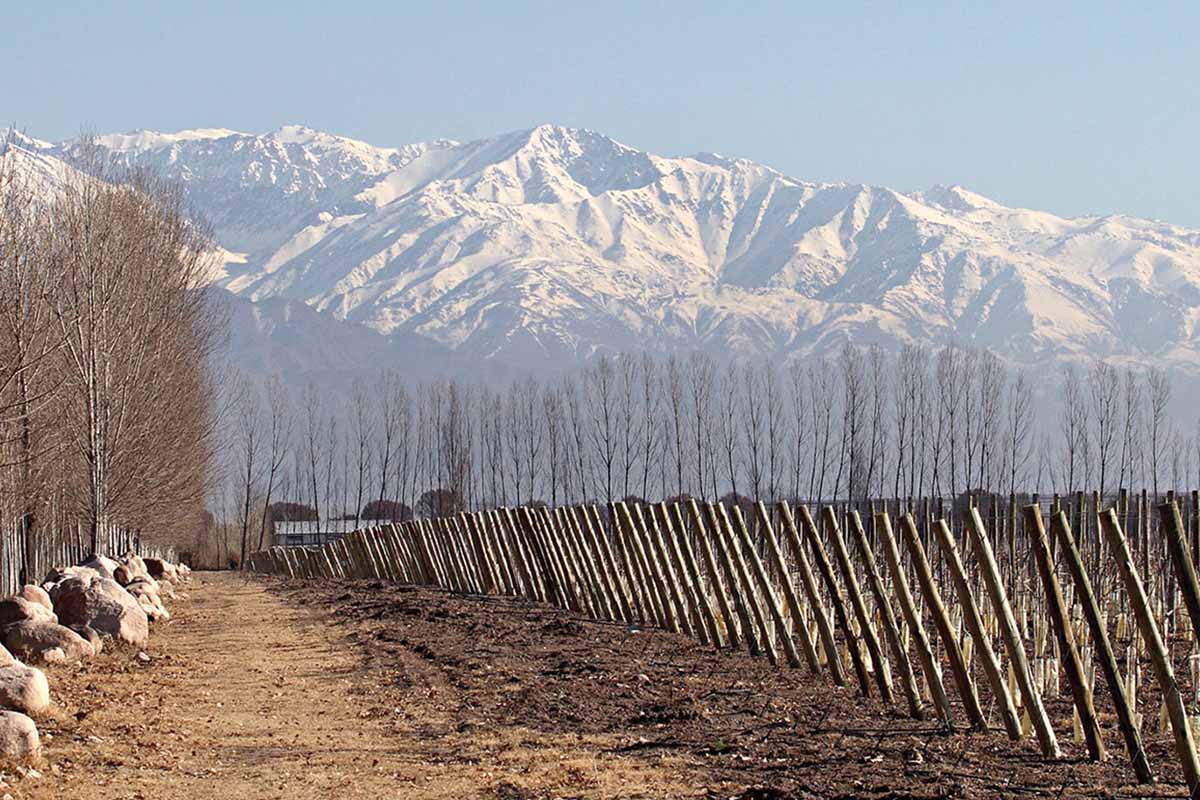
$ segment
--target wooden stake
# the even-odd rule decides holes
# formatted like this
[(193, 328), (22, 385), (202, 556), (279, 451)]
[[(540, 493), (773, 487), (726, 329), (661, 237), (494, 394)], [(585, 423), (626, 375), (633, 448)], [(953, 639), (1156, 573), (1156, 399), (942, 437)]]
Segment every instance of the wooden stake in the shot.
[(706, 529), (697, 504), (694, 498), (689, 498), (687, 502), (689, 514), (696, 533), (696, 538), (709, 579), (711, 590), (716, 596), (725, 626), (725, 632), (730, 646), (734, 649), (740, 648), (740, 639), (737, 622), (730, 602), (726, 594), (720, 572), (710, 544), (710, 535)]
[[(723, 547), (730, 557), (736, 570), (734, 580), (738, 582), (743, 603), (749, 610), (758, 634), (758, 643), (770, 662), (774, 665), (779, 663), (778, 655), (756, 591), (740, 549), (737, 544), (736, 537), (726, 509), (723, 504), (715, 504), (715, 511)], [(747, 626), (746, 630), (754, 630), (754, 627)]]
[[(854, 510), (850, 514), (851, 529), (855, 543), (863, 563), (870, 587), (881, 616), (886, 638), (900, 674), (900, 683), (913, 718), (919, 720), (924, 718), (919, 689), (911, 663), (896, 623), (896, 619), (858, 512)], [(883, 538), (879, 520), (880, 514), (875, 514), (875, 525), (878, 535)], [(881, 515), (886, 519), (886, 514)]]
[(980, 612), (972, 593), (952, 534), (945, 520), (941, 519), (935, 524), (935, 532), (957, 591), (966, 624), (978, 651), (995, 700), (1010, 739), (1019, 740), (1022, 734), (1021, 725), (1010, 694), (1005, 684), (1000, 666), (983, 625)]
[(1112, 553), (1117, 562), (1153, 668), (1161, 689), (1174, 735), (1176, 749), (1192, 797), (1200, 797), (1200, 763), (1197, 759), (1193, 737), (1180, 690), (1175, 677), (1171, 661), (1154, 618), (1140, 578), (1133, 563), (1132, 555), (1115, 513), (1111, 508), (1101, 516), (1101, 522)]
[(859, 683), (861, 693), (865, 696), (870, 696), (870, 681), (856, 637), (850, 625), (848, 613), (829, 560), (826, 554), (808, 507), (802, 503), (798, 509), (807, 540), (823, 579), (849, 654)]
[(1159, 505), (1160, 518), (1167, 535), (1166, 539), (1178, 586), (1182, 595), (1192, 623), (1192, 639), (1194, 643), (1200, 635), (1200, 584), (1197, 580), (1196, 570), (1179, 507), (1176, 503)]
[(772, 527), (769, 515), (764, 504), (759, 500), (756, 504), (756, 510), (762, 534), (768, 545), (768, 552), (782, 584), (786, 601), (790, 608), (793, 628), (800, 639), (805, 655), (812, 673), (816, 674), (820, 672), (819, 658), (804, 620), (803, 610), (798, 598)]
[[(737, 532), (744, 550), (750, 561), (754, 574), (757, 578), (764, 601), (778, 633), (789, 665), (794, 668), (802, 664), (784, 620), (781, 608), (763, 564), (751, 539), (740, 507), (733, 505), (733, 512)], [(764, 630), (764, 638), (768, 634)]]
[[(971, 543), (996, 615), (1000, 630), (1022, 698), (1025, 710), (1029, 714), (1045, 758), (1061, 758), (1056, 737), (1038, 691), (1033, 682), (1023, 643), (997, 566), (987, 533), (977, 508), (970, 508), (964, 516)], [(1047, 594), (1051, 594), (1051, 586), (1047, 584)], [(1059, 590), (1055, 581), (1053, 590)], [(1040, 526), (1040, 514), (1036, 523)], [(1049, 574), (1053, 581), (1052, 569)], [(1061, 594), (1057, 597), (1061, 604)], [(1048, 549), (1045, 555), (1049, 558)]]
[(928, 606), (951, 667), (952, 673), (971, 726), (980, 730), (988, 728), (973, 681), (968, 670), (959, 644), (936, 584), (914, 520), (909, 513), (900, 518), (900, 528), (911, 558), (923, 595)]
[[(860, 632), (866, 644), (882, 699), (889, 704), (894, 702), (890, 674), (868, 612), (835, 514), (831, 506), (825, 506), (824, 511), (825, 522), (834, 551), (859, 625)], [(857, 511), (849, 512), (857, 518)]]
[[(1140, 783), (1151, 783), (1154, 779), (1141, 738), (1134, 710), (1130, 703), (1116, 657), (1111, 644), (1103, 615), (1065, 514), (1059, 513), (1051, 519), (1051, 528), (1060, 544), (1060, 550), (1071, 574), (1076, 590), (1076, 597), (1082, 606), (1101, 669), (1104, 674), (1118, 716), (1118, 726), (1125, 741), (1132, 765)], [(1036, 508), (1026, 514), (1039, 512)], [(1103, 514), (1100, 522), (1103, 528)]]
[(790, 509), (787, 503), (781, 502), (778, 506), (788, 540), (789, 546), (798, 568), (809, 605), (813, 612), (831, 675), (836, 685), (844, 686), (846, 682), (844, 670), (832, 628), (822, 602), (818, 585), (812, 571), (796, 525)]

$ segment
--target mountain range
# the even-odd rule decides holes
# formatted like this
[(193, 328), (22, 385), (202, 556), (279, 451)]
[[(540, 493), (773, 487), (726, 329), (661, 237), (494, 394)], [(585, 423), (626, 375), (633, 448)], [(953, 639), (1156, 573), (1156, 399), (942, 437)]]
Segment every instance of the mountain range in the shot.
[[(289, 379), (375, 370), (388, 359), (422, 377), (442, 371), (499, 378), (520, 371), (558, 370), (604, 352), (647, 350), (659, 354), (700, 349), (721, 357), (767, 357), (783, 361), (836, 351), (844, 341), (939, 345), (949, 341), (988, 347), (1013, 365), (1044, 367), (1102, 356), (1119, 363), (1152, 363), (1200, 374), (1200, 230), (1118, 215), (1072, 218), (1008, 207), (956, 185), (906, 193), (872, 185), (805, 182), (751, 161), (712, 154), (668, 158), (633, 149), (599, 133), (550, 125), (465, 143), (447, 139), (385, 148), (291, 124), (261, 136), (219, 128), (95, 136), (95, 143), (121, 165), (151, 168), (180, 183), (193, 209), (210, 221), (219, 251), (211, 282), (233, 304), (235, 358), (248, 370), (285, 370)], [(9, 147), (48, 185), (78, 153), (79, 141), (50, 142), (14, 135)]]

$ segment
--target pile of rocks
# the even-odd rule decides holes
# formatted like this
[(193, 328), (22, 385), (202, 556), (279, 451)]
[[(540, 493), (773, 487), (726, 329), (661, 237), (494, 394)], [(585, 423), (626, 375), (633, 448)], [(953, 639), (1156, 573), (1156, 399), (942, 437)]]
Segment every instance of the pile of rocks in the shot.
[(40, 755), (39, 735), (33, 718), (50, 708), (49, 684), (43, 670), (31, 665), (73, 664), (97, 656), (107, 640), (140, 649), (147, 645), (151, 624), (171, 619), (163, 600), (187, 599), (175, 587), (188, 580), (189, 567), (130, 553), (117, 560), (95, 555), (78, 565), (52, 570), (40, 586), (26, 585), (18, 594), (0, 599), (0, 758), (14, 762), (31, 762)]

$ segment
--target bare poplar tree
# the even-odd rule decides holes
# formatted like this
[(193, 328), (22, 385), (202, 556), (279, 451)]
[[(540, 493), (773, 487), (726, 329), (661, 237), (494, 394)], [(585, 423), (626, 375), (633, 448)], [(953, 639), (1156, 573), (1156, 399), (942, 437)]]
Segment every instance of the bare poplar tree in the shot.
[[(643, 353), (640, 362), (639, 376), (641, 381), (640, 392), (640, 419), (642, 427), (642, 478), (641, 497), (649, 499), (649, 484), (652, 462), (659, 456), (662, 439), (662, 419), (658, 409), (660, 390), (658, 368), (653, 358), (647, 353)], [(666, 489), (663, 485), (660, 490), (665, 494)]]
[(268, 420), (267, 427), (267, 477), (262, 518), (257, 549), (263, 548), (276, 482), (286, 457), (292, 434), (292, 414), (287, 389), (281, 377), (277, 374), (270, 377), (266, 385)]
[(1119, 414), (1120, 378), (1116, 368), (1103, 361), (1096, 361), (1089, 372), (1088, 380), (1091, 409), (1090, 415), (1094, 425), (1093, 440), (1095, 444), (1096, 463), (1098, 468), (1099, 490), (1101, 499), (1106, 498), (1106, 484), (1116, 452), (1116, 439), (1120, 425)]
[(1149, 459), (1152, 487), (1155, 499), (1159, 498), (1160, 490), (1159, 481), (1162, 462), (1162, 452), (1165, 448), (1165, 442), (1169, 438), (1170, 422), (1167, 412), (1171, 394), (1171, 386), (1165, 371), (1155, 368), (1149, 368), (1146, 373), (1147, 394), (1149, 403), (1148, 425), (1150, 438)]
[(1033, 400), (1032, 387), (1025, 371), (1020, 371), (1009, 387), (1007, 394), (1005, 432), (1008, 472), (1008, 489), (1010, 494), (1015, 495), (1019, 487), (1025, 484), (1034, 442), (1033, 437)]

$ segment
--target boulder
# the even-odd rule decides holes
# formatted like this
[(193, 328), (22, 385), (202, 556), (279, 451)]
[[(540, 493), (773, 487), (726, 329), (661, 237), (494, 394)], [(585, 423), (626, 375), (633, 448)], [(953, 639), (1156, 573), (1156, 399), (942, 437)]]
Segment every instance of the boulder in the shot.
[(12, 625), (5, 629), (3, 635), (3, 643), (11, 653), (24, 660), (48, 663), (69, 663), (93, 657), (96, 653), (91, 643), (72, 630), (61, 625), (45, 622), (26, 621)]
[(21, 597), (30, 602), (38, 604), (42, 606), (48, 611), (53, 612), (53, 605), (48, 593), (43, 588), (33, 585), (25, 585), (17, 596)]
[(132, 579), (136, 579), (139, 577), (151, 577), (144, 560), (136, 553), (130, 552), (125, 555), (121, 560), (128, 570)]
[(127, 590), (132, 592), (136, 589), (147, 589), (157, 594), (161, 592), (163, 586), (169, 585), (166, 581), (161, 582), (151, 577), (140, 577), (130, 582), (126, 587)]
[(165, 621), (170, 619), (170, 615), (161, 600), (159, 593), (160, 586), (169, 586), (168, 582), (160, 584), (152, 579), (140, 579), (127, 586), (126, 590), (133, 594), (149, 618), (151, 622)]
[(98, 655), (103, 651), (103, 639), (96, 630), (86, 625), (79, 625), (69, 628), (89, 643), (92, 647), (95, 654)]
[(57, 622), (54, 612), (37, 603), (33, 603), (23, 597), (14, 596), (0, 600), (0, 628), (19, 622), (39, 620)]
[(99, 577), (100, 573), (93, 568), (81, 566), (72, 566), (63, 568), (57, 568), (50, 571), (43, 582), (42, 587), (53, 597), (52, 587), (70, 577), (79, 577), (90, 578)]
[(0, 645), (0, 667), (6, 666), (15, 662), (15, 658), (9, 653), (7, 649)]
[(115, 571), (119, 565), (116, 561), (98, 554), (93, 554), (86, 560), (80, 564), (80, 566), (96, 570), (102, 576), (113, 580)]
[(152, 558), (144, 559), (147, 570), (150, 576), (158, 580), (168, 580), (174, 582), (179, 580), (179, 573), (175, 566), (169, 562), (162, 559)]
[(14, 660), (11, 664), (0, 668), (0, 707), (33, 715), (39, 714), (50, 707), (49, 687), (45, 675), (41, 670)]
[(145, 647), (148, 639), (148, 617), (136, 598), (113, 580), (100, 577), (87, 581), (71, 579), (60, 584), (52, 595), (59, 621), (69, 627), (88, 625), (101, 635), (122, 641), (137, 647)]
[(22, 713), (10, 711), (0, 711), (0, 757), (7, 761), (17, 763), (30, 763), (38, 760), (40, 756), (40, 741), (36, 725), (31, 718)]
[(170, 619), (170, 615), (166, 608), (151, 595), (143, 594), (137, 596), (137, 600), (150, 622), (154, 623), (166, 621)]

